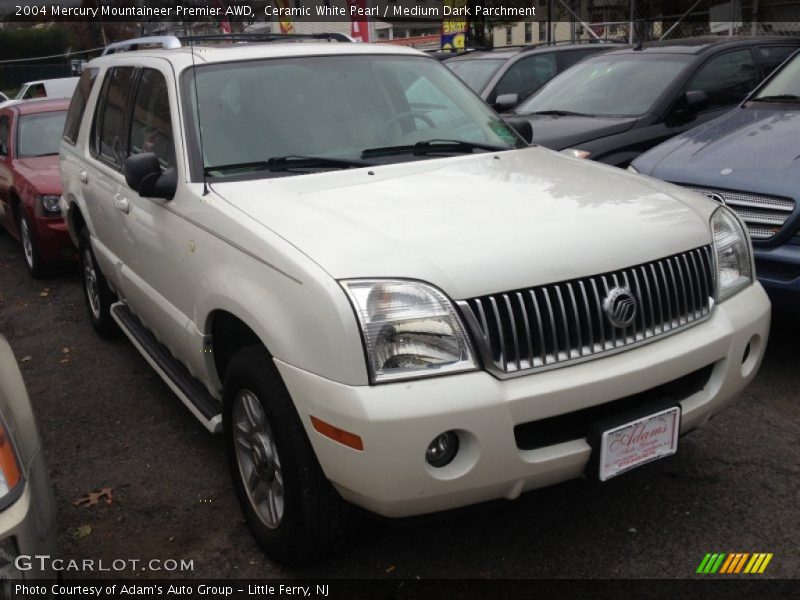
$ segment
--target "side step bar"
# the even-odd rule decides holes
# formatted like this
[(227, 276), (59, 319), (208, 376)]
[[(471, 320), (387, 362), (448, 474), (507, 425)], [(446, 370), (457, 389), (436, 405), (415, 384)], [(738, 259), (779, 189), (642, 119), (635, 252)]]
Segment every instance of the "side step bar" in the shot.
[(167, 348), (157, 340), (154, 336), (128, 308), (121, 300), (111, 306), (111, 315), (136, 348), (198, 420), (212, 433), (220, 433), (222, 426), (222, 419), (219, 402), (213, 398), (205, 387), (189, 373), (185, 366), (175, 359)]

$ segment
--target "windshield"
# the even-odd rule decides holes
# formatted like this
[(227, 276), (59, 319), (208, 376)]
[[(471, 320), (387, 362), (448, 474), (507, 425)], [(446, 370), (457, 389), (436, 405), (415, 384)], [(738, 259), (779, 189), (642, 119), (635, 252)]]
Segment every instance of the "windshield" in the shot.
[(612, 56), (604, 55), (581, 62), (550, 81), (533, 96), (519, 105), (514, 112), (524, 114), (554, 111), (585, 114), (595, 116), (638, 116), (647, 113), (690, 60), (687, 56), (624, 54)]
[[(352, 55), (259, 60), (197, 67), (196, 96), (191, 71), (187, 72), (186, 90), (195, 114), (193, 128), (197, 134), (196, 113), (200, 114), (204, 170), (213, 177), (240, 176), (250, 171), (269, 177), (269, 170), (330, 169), (406, 160), (419, 160), (433, 153), (485, 151), (479, 145), (506, 150), (526, 145), (522, 140), (438, 61), (423, 57)], [(457, 142), (433, 147), (417, 145), (431, 140)], [(366, 163), (363, 158), (376, 155), (375, 149), (394, 149)]]
[(21, 116), (18, 127), (18, 147), (17, 156), (21, 158), (58, 154), (62, 134), (66, 117), (66, 111), (58, 111)]
[(796, 54), (774, 77), (771, 81), (764, 86), (756, 95), (755, 99), (771, 97), (800, 97), (800, 54)]
[(505, 61), (502, 59), (466, 59), (447, 61), (444, 64), (451, 70), (475, 92), (480, 93), (484, 88), (491, 77)]

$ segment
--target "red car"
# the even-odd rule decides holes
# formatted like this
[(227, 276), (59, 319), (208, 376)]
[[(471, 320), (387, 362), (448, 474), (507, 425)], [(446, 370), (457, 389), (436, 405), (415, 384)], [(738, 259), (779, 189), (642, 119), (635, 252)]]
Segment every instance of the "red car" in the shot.
[(49, 266), (57, 262), (74, 260), (77, 254), (60, 211), (59, 200), (62, 191), (58, 163), (58, 151), (70, 100), (34, 100), (11, 104), (0, 109), (0, 224), (22, 243), (28, 271), (34, 277), (45, 276)]

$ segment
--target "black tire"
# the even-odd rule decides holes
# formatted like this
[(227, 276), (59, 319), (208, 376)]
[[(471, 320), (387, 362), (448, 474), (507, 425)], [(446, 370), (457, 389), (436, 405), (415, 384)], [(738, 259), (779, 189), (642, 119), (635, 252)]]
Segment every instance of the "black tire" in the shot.
[[(83, 292), (91, 324), (99, 336), (106, 339), (113, 339), (119, 336), (120, 331), (110, 312), (111, 305), (116, 301), (116, 297), (109, 287), (105, 278), (99, 268), (91, 244), (90, 236), (88, 231), (85, 227), (80, 233), (79, 248), (79, 255)], [(92, 288), (90, 281), (90, 268), (95, 280), (94, 284), (97, 288)], [(90, 289), (96, 289), (94, 303), (90, 297)]]
[[(223, 421), (226, 452), (235, 490), (247, 524), (256, 541), (273, 560), (288, 566), (298, 566), (312, 562), (345, 542), (349, 528), (351, 508), (340, 496), (324, 476), (290, 396), (267, 351), (261, 346), (252, 346), (235, 353), (225, 373), (223, 393)], [(236, 454), (248, 456), (247, 444), (237, 445), (235, 428), (239, 426), (242, 432), (239, 408), (234, 412), (234, 405), (242, 407), (242, 394), (251, 391), (261, 408), (260, 417), (267, 422), (266, 430), (278, 457), (282, 496), (282, 515), (276, 524), (268, 525), (251, 502), (244, 473)], [(257, 485), (273, 487), (271, 482), (260, 477)], [(254, 435), (241, 432), (239, 439)]]
[(25, 212), (24, 208), (20, 205), (19, 210), (19, 219), (18, 226), (20, 238), (20, 242), (23, 247), (23, 255), (28, 273), (33, 278), (38, 279), (46, 277), (50, 271), (49, 266), (42, 258), (36, 243), (31, 224)]

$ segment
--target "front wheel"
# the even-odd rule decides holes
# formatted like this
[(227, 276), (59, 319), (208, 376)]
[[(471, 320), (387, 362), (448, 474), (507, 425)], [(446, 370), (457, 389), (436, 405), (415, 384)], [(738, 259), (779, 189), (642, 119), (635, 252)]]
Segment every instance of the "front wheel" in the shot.
[(111, 306), (116, 300), (103, 275), (98, 266), (91, 244), (91, 240), (88, 230), (84, 228), (81, 232), (79, 247), (80, 264), (83, 283), (84, 296), (91, 323), (97, 334), (106, 339), (112, 339), (118, 336), (119, 329), (110, 312)]
[(259, 345), (240, 350), (232, 359), (225, 374), (223, 419), (226, 451), (236, 493), (247, 524), (253, 536), (269, 556), (281, 564), (296, 566), (308, 563), (323, 555), (345, 540), (348, 527), (350, 509), (324, 476), (289, 394), (265, 349)]

